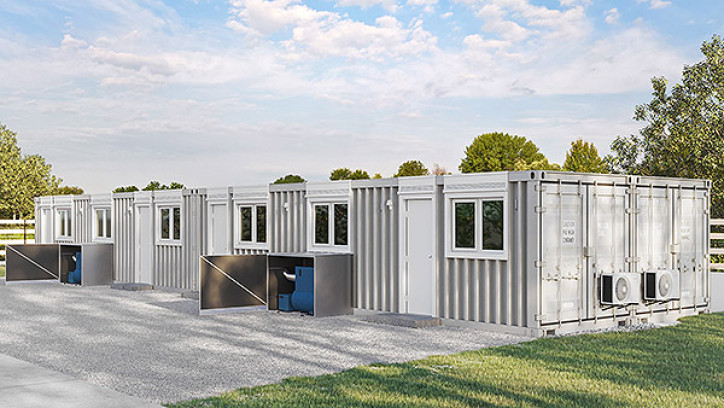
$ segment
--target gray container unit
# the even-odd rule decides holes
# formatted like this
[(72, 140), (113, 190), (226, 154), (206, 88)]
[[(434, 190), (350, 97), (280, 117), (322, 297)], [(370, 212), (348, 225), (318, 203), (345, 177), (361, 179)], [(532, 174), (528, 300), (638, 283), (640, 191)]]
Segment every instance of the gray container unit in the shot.
[(259, 309), (278, 310), (278, 293), (292, 293), (295, 284), (285, 278), (283, 272), (293, 275), (296, 266), (314, 267), (314, 316), (319, 317), (353, 314), (352, 297), (352, 258), (350, 254), (320, 253), (273, 253), (262, 255), (201, 256), (200, 293), (200, 314), (209, 314)]
[(36, 209), (36, 242), (45, 244), (58, 243), (77, 244), (91, 242), (91, 226), (90, 195), (41, 197), (35, 199)]
[(82, 261), (80, 286), (108, 285), (112, 282), (113, 270), (113, 244), (87, 244), (40, 244), (18, 245), (9, 246), (6, 279), (8, 283), (24, 281), (48, 281), (68, 283), (68, 273), (76, 268), (76, 253), (81, 253)]
[[(137, 210), (134, 201), (134, 193), (116, 193), (112, 195), (112, 239), (114, 243), (114, 265), (115, 273), (113, 280), (117, 282), (123, 282), (150, 283), (150, 266), (147, 274), (149, 282), (143, 282), (138, 273), (138, 267), (136, 263), (136, 219), (135, 214)], [(151, 235), (152, 224), (150, 221), (145, 230)], [(151, 250), (147, 249), (150, 258)], [(150, 217), (150, 208), (148, 212)], [(150, 236), (145, 239), (151, 239)]]
[(265, 254), (269, 252), (271, 233), (271, 212), (269, 186), (236, 187), (230, 188), (231, 203), (230, 204), (229, 227), (231, 237), (230, 246), (233, 250), (233, 254), (239, 255), (246, 254)]

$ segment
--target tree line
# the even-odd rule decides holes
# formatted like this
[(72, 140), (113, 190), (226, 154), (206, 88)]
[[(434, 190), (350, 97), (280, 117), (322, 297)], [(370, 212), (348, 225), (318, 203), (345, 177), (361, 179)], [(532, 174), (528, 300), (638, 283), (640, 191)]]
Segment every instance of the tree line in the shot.
[[(593, 143), (579, 139), (572, 142), (562, 165), (551, 163), (533, 142), (522, 136), (499, 132), (485, 133), (478, 136), (465, 149), (464, 156), (457, 168), (461, 173), (471, 173), (497, 171), (552, 170), (598, 173), (610, 173), (711, 179), (713, 183), (711, 199), (713, 217), (724, 217), (724, 41), (717, 34), (699, 48), (705, 58), (696, 64), (684, 67), (681, 82), (669, 87), (665, 77), (652, 77), (652, 100), (634, 108), (634, 119), (644, 124), (637, 134), (616, 137), (610, 146), (611, 154), (601, 158)], [(83, 194), (80, 187), (60, 186), (62, 180), (51, 173), (51, 166), (39, 155), (23, 155), (17, 144), (17, 135), (0, 123), (0, 218), (30, 217), (34, 215), (34, 197), (57, 194)], [(436, 164), (429, 170), (420, 160), (410, 160), (401, 164), (393, 177), (450, 174), (446, 169)], [(379, 172), (372, 176), (364, 169), (351, 169), (342, 167), (330, 171), (330, 180), (354, 180), (383, 178)], [(152, 180), (142, 191), (183, 188), (182, 184), (175, 182), (165, 185)], [(307, 181), (299, 174), (288, 174), (277, 179), (273, 183), (293, 183)], [(117, 192), (139, 191), (137, 186), (121, 186), (112, 191)]]

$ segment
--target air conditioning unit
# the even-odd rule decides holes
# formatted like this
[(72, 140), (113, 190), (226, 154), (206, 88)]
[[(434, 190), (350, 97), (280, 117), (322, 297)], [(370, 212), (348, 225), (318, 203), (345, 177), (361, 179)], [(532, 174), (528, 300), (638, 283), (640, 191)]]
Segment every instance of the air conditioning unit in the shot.
[(604, 274), (600, 277), (601, 303), (608, 305), (623, 305), (640, 303), (641, 299), (641, 275), (637, 273), (614, 273), (610, 274)]
[(657, 301), (676, 299), (680, 299), (679, 276), (679, 270), (653, 270), (644, 272), (644, 299), (649, 300), (659, 300)]

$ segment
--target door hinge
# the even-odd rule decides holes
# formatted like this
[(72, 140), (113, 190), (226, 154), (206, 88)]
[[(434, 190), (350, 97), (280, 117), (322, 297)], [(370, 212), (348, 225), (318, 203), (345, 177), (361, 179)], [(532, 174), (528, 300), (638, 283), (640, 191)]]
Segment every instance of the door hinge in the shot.
[(546, 266), (546, 263), (543, 261), (535, 261), (534, 266), (537, 268), (542, 268)]
[(548, 319), (547, 315), (541, 314), (536, 314), (535, 316), (535, 320), (538, 321), (543, 321)]
[(534, 190), (539, 192), (543, 192), (547, 191), (547, 187), (543, 185), (535, 185), (534, 188)]
[(542, 206), (536, 206), (535, 208), (535, 212), (539, 213), (543, 213), (547, 211), (546, 207)]

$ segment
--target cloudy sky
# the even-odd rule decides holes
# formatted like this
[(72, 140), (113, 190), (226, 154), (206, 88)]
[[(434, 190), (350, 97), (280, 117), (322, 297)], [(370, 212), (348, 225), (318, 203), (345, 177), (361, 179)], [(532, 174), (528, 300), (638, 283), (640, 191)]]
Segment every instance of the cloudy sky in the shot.
[(402, 161), (416, 159), (456, 171), (465, 148), (478, 133), (502, 131), (526, 136), (537, 144), (550, 160), (561, 163), (572, 140), (580, 137), (594, 142), (604, 154), (615, 135), (635, 132), (641, 125), (631, 120), (635, 105), (650, 101), (650, 77), (660, 75), (677, 82), (683, 66), (701, 60), (699, 46), (715, 34), (724, 34), (724, 3), (719, 0), (313, 0), (196, 0), (0, 0), (0, 122), (17, 132), (23, 152), (43, 154), (67, 185), (78, 185), (90, 192), (105, 192), (119, 185), (145, 185), (148, 180), (179, 181), (189, 186), (257, 185), (293, 171), (313, 180), (325, 180), (332, 168), (350, 167), (391, 175)]

